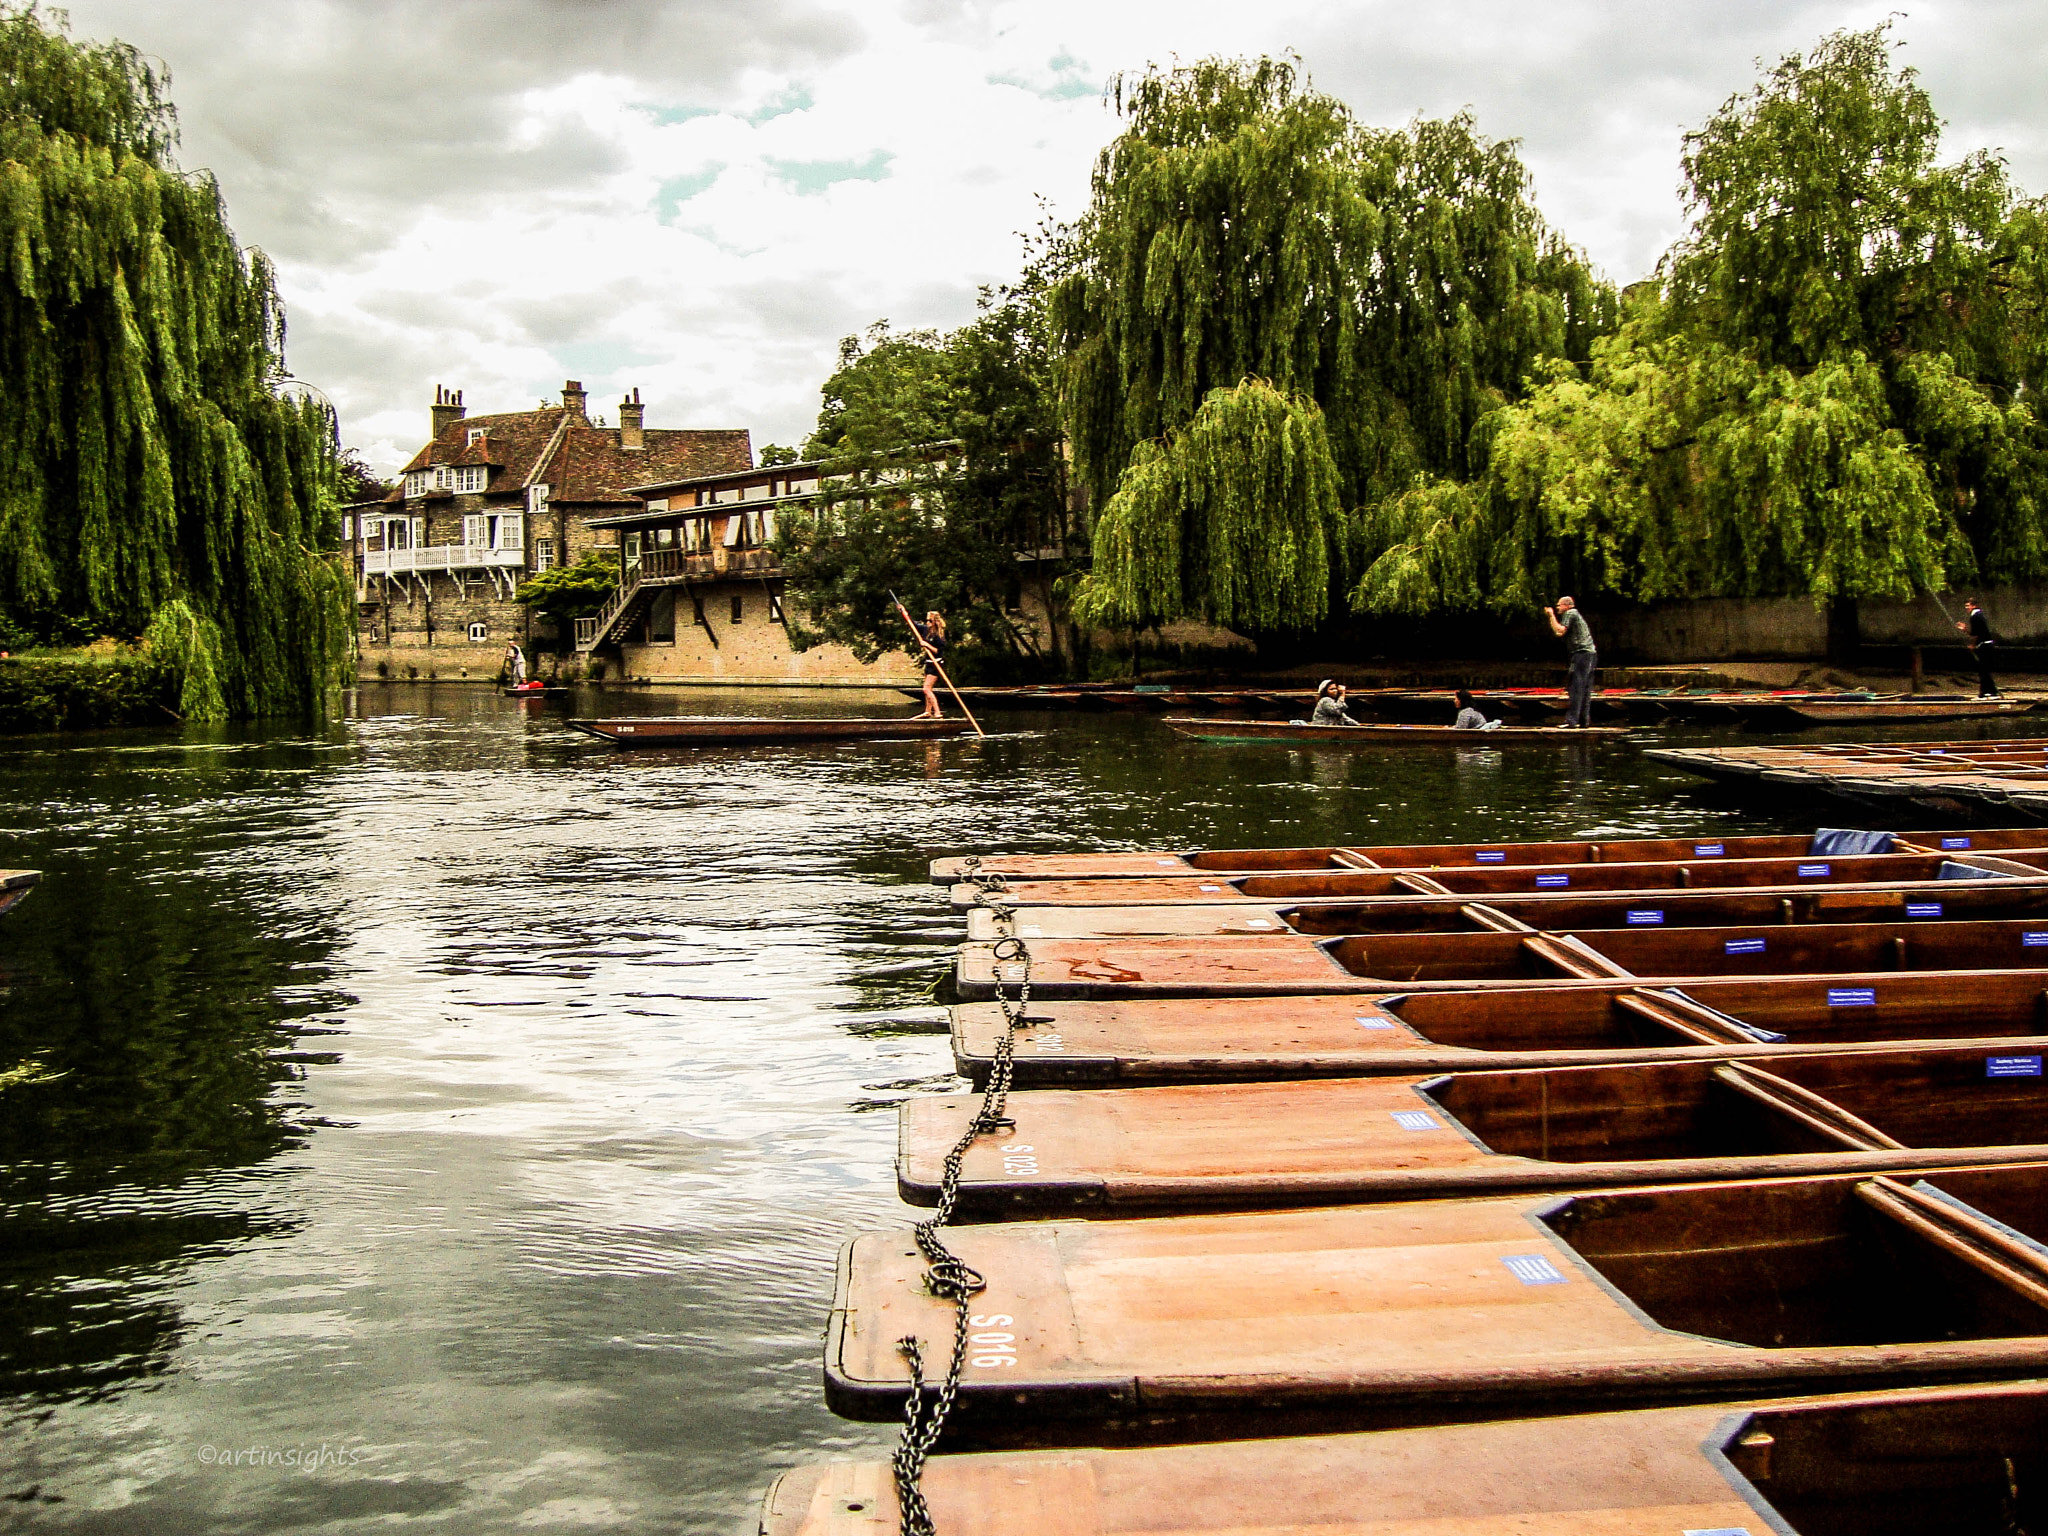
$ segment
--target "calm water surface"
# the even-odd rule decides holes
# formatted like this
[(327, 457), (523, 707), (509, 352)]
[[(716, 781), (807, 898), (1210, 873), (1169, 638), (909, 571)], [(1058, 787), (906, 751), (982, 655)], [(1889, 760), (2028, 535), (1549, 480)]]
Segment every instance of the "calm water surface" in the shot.
[[(761, 1488), (797, 1460), (885, 1451), (889, 1431), (839, 1422), (821, 1405), (820, 1340), (837, 1248), (856, 1231), (907, 1220), (892, 1187), (895, 1104), (955, 1087), (932, 990), (960, 933), (924, 866), (945, 851), (1641, 835), (1811, 825), (1798, 807), (1731, 809), (1625, 749), (1353, 753), (1186, 743), (1145, 717), (998, 716), (991, 741), (622, 755), (566, 729), (560, 709), (452, 687), (366, 687), (327, 734), (113, 735), (0, 743), (0, 865), (44, 869), (46, 884), (0, 925), (0, 1067), (34, 1056), (58, 1077), (0, 1097), (0, 1531), (348, 1533), (382, 1528), (751, 1532)], [(819, 709), (816, 698), (607, 695), (582, 704), (609, 713)], [(824, 704), (853, 714), (915, 707), (880, 694)]]

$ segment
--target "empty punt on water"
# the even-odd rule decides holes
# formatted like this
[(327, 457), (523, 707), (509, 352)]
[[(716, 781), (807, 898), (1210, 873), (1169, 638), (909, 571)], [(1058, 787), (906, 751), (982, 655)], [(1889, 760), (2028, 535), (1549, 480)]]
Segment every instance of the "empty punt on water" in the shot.
[(956, 963), (956, 982), (963, 998), (984, 999), (1028, 974), (1034, 994), (1048, 999), (1131, 996), (1270, 995), (1524, 985), (1547, 980), (1565, 984), (1606, 979), (1680, 980), (1712, 976), (2018, 968), (2048, 961), (2048, 922), (2024, 920), (1763, 925), (1706, 928), (1647, 927), (1550, 933), (1500, 932), (1378, 934), (1317, 939), (1302, 934), (1023, 940), (1028, 959), (997, 959), (992, 945), (962, 944)]
[(1323, 900), (1282, 905), (1233, 904), (1118, 907), (979, 907), (966, 914), (969, 940), (988, 941), (1011, 934), (1028, 939), (1139, 935), (1186, 936), (1296, 932), (1316, 936), (1530, 930), (1583, 931), (1608, 928), (1707, 927), (1795, 923), (1920, 922), (2048, 917), (2048, 872), (2037, 879), (1996, 878), (1966, 881), (1775, 887), (1737, 891), (1643, 890), (1588, 894), (1559, 890), (1516, 896), (1402, 896), (1363, 901)]
[[(2016, 1383), (1746, 1404), (1715, 1401), (1675, 1408), (1331, 1435), (1064, 1453), (983, 1453), (933, 1458), (921, 1481), (937, 1530), (992, 1536), (1237, 1536), (1314, 1532), (1318, 1536), (1721, 1536), (1792, 1531), (1807, 1536), (2005, 1536), (2048, 1529), (2048, 1386)], [(765, 1499), (762, 1536), (893, 1536), (900, 1518), (889, 1464), (873, 1462), (801, 1467), (783, 1475)]]
[[(1536, 1198), (1443, 1201), (1234, 1215), (969, 1226), (948, 1232), (948, 1245), (988, 1282), (973, 1303), (965, 1367), (948, 1432), (951, 1444), (1067, 1445), (1291, 1433), (1666, 1404), (1713, 1395), (1767, 1395), (2040, 1376), (2048, 1361), (2048, 1166), (2034, 1164), (1897, 1177), (1851, 1175)], [(914, 1335), (928, 1361), (948, 1357), (955, 1309), (921, 1288), (921, 1254), (908, 1231), (862, 1236), (843, 1252), (824, 1359), (829, 1404), (849, 1418), (899, 1419), (910, 1375), (897, 1341)]]
[(973, 729), (966, 720), (907, 717), (879, 719), (841, 718), (677, 717), (570, 719), (568, 725), (622, 747), (654, 747), (725, 746), (853, 740), (925, 739), (959, 736)]
[[(958, 1209), (969, 1219), (1013, 1219), (1087, 1213), (1131, 1215), (1429, 1198), (1866, 1170), (1892, 1171), (2002, 1162), (2048, 1161), (2048, 1088), (2042, 1051), (1974, 1047), (1778, 1056), (1766, 1062), (1691, 1060), (1626, 1066), (1114, 1090), (1025, 1091), (1008, 1098), (1009, 1130), (977, 1139), (965, 1154)], [(900, 1109), (898, 1188), (912, 1204), (936, 1205), (948, 1155), (980, 1108), (978, 1096), (908, 1099)]]
[(1899, 853), (1850, 857), (1675, 860), (1604, 863), (1573, 868), (1522, 865), (1138, 880), (1014, 881), (992, 891), (966, 882), (954, 887), (950, 896), (955, 906), (1052, 907), (1210, 905), (1248, 903), (1263, 905), (1438, 895), (1492, 896), (1646, 891), (1799, 890), (1853, 885), (1960, 884), (2006, 879), (2048, 880), (2048, 850), (2011, 850), (2004, 853)]
[(1350, 750), (1419, 746), (1455, 747), (1568, 746), (1624, 737), (1628, 728), (1617, 726), (1583, 727), (1500, 725), (1488, 730), (1459, 729), (1449, 725), (1413, 724), (1372, 724), (1322, 726), (1290, 722), (1219, 718), (1169, 717), (1163, 722), (1179, 735), (1214, 743), (1272, 742)]
[[(1678, 1059), (1720, 1060), (1925, 1042), (1975, 1043), (1994, 1051), (2032, 1052), (2048, 1034), (2048, 978), (2036, 970), (1708, 980), (1684, 984), (1682, 1001), (1624, 981), (1592, 986), (1417, 993), (1401, 997), (1331, 996), (1033, 1003), (1015, 1045), (1014, 1078), (1020, 1086), (1123, 1085), (1270, 1080), (1620, 1063)], [(975, 1004), (950, 1011), (955, 1067), (977, 1084), (986, 1082), (1006, 1022), (995, 1004)]]
[(935, 859), (930, 866), (932, 882), (948, 886), (978, 878), (1041, 879), (1149, 878), (1207, 873), (1226, 875), (1381, 868), (1432, 869), (1491, 865), (1570, 864), (1721, 858), (1845, 856), (1858, 852), (1947, 852), (2048, 848), (2048, 829), (2025, 827), (1897, 833), (1825, 828), (1811, 835), (1701, 835), (1665, 838), (1256, 849), (1169, 850), (1079, 854), (984, 853)]

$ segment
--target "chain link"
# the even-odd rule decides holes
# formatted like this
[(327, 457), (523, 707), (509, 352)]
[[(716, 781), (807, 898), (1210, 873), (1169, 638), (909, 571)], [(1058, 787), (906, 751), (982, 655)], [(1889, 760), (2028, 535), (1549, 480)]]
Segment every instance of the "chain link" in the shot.
[[(946, 1247), (939, 1230), (950, 1222), (957, 1200), (965, 1155), (982, 1134), (1014, 1128), (1005, 1111), (1013, 1078), (1016, 1035), (1024, 1023), (1030, 997), (1032, 960), (1027, 946), (1015, 936), (999, 939), (993, 947), (996, 997), (1006, 1025), (993, 1054), (989, 1077), (978, 1109), (944, 1161), (940, 1195), (933, 1217), (913, 1228), (916, 1242), (926, 1261), (925, 1285), (929, 1294), (955, 1304), (954, 1336), (949, 1367), (935, 1395), (927, 1402), (921, 1347), (915, 1335), (898, 1339), (898, 1349), (910, 1366), (911, 1382), (901, 1440), (891, 1459), (900, 1506), (902, 1536), (937, 1536), (920, 1487), (924, 1461), (937, 1442), (954, 1403), (967, 1354), (972, 1299), (987, 1287), (985, 1278)], [(1004, 965), (1022, 965), (1014, 1004), (1003, 988)]]

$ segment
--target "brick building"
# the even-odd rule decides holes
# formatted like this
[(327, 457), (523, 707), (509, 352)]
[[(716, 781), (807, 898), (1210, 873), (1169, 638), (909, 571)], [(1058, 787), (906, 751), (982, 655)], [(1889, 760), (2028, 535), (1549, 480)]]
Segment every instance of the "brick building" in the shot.
[(495, 675), (507, 641), (550, 640), (512, 595), (527, 575), (578, 559), (588, 549), (611, 543), (593, 532), (591, 520), (604, 521), (647, 504), (629, 488), (659, 480), (750, 472), (752, 455), (749, 431), (646, 428), (637, 390), (618, 407), (617, 426), (593, 425), (580, 382), (567, 382), (560, 406), (469, 418), (459, 391), (437, 390), (430, 439), (405, 467), (400, 484), (385, 501), (353, 508), (358, 583), (360, 672), (367, 677), (474, 677)]

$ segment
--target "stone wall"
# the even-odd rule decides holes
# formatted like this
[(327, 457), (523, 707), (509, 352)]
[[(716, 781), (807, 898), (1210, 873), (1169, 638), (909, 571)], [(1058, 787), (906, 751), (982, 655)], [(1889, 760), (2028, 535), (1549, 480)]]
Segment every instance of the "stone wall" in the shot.
[[(1614, 611), (1588, 609), (1603, 655), (1644, 662), (1819, 659), (1827, 655), (1827, 610), (1807, 597), (1768, 599), (1721, 599), (1661, 604)], [(1962, 640), (1941, 605), (1958, 620), (1963, 617), (1963, 595), (1943, 595), (1938, 602), (1929, 596), (1905, 603), (1865, 602), (1859, 605), (1859, 639), (1866, 646), (1933, 647), (1958, 645)], [(2017, 586), (1976, 592), (2002, 639), (2015, 644), (2039, 644), (2048, 639), (2048, 586)]]
[(620, 673), (624, 679), (653, 682), (790, 683), (877, 686), (917, 682), (922, 671), (900, 652), (864, 665), (843, 645), (822, 645), (799, 653), (790, 648), (786, 626), (770, 617), (768, 592), (759, 582), (705, 582), (694, 588), (704, 619), (698, 623), (690, 592), (670, 588), (674, 601), (673, 640), (644, 639), (652, 626), (644, 619), (636, 628), (636, 638), (620, 645)]
[[(507, 643), (515, 641), (531, 654), (535, 642), (527, 608), (499, 595), (503, 590), (478, 571), (479, 581), (463, 581), (442, 572), (405, 583), (372, 581), (369, 599), (358, 606), (359, 677), (405, 678), (495, 677)], [(483, 638), (471, 639), (471, 625), (483, 625)]]

